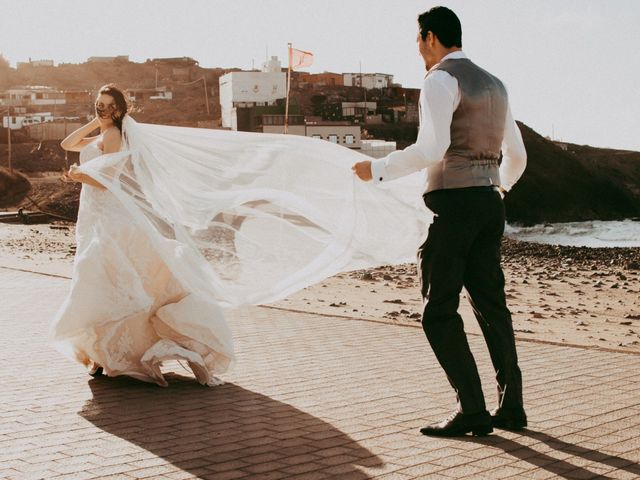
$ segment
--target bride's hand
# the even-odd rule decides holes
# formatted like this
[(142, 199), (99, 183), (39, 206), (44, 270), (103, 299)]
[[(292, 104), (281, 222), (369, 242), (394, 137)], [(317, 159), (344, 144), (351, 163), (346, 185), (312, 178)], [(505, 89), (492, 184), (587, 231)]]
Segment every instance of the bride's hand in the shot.
[(352, 167), (353, 172), (363, 181), (368, 181), (372, 180), (371, 161), (363, 161), (355, 164)]
[(68, 171), (67, 171), (61, 176), (61, 180), (66, 183), (75, 182), (76, 182), (80, 181), (79, 176), (79, 172), (77, 172), (77, 168), (78, 168), (77, 164), (73, 164)]

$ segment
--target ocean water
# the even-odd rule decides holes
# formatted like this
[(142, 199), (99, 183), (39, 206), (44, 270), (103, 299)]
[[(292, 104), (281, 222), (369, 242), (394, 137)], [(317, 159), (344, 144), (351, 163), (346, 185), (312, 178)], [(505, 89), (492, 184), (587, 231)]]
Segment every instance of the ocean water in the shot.
[(640, 220), (625, 220), (623, 221), (596, 221), (542, 224), (529, 227), (521, 227), (514, 225), (507, 225), (505, 235), (511, 238), (531, 242), (555, 245), (598, 247), (640, 247)]

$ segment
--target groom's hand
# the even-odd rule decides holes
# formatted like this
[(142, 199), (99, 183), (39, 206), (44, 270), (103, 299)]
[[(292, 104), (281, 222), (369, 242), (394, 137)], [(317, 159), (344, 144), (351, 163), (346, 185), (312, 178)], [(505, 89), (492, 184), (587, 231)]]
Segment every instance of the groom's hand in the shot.
[(363, 161), (355, 164), (352, 167), (353, 172), (363, 181), (368, 181), (372, 180), (371, 161)]

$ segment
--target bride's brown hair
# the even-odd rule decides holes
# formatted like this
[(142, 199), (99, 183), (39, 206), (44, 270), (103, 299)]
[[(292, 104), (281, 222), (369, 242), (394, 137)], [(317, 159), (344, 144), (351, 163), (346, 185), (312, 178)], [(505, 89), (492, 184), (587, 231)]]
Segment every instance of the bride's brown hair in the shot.
[[(122, 132), (122, 124), (124, 117), (129, 111), (129, 107), (128, 96), (125, 91), (116, 86), (115, 84), (111, 83), (100, 88), (98, 95), (103, 94), (111, 96), (114, 99), (116, 110), (111, 116), (115, 126)], [(120, 115), (116, 115), (117, 112)]]

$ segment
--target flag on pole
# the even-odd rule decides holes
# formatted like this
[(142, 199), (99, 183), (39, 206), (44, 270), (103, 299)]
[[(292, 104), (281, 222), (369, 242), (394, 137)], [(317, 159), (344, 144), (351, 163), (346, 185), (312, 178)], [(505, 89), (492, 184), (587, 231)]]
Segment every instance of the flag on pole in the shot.
[(284, 123), (284, 134), (288, 134), (288, 125), (289, 103), (291, 80), (291, 70), (298, 68), (303, 68), (312, 65), (313, 61), (313, 55), (312, 53), (292, 48), (291, 43), (288, 43), (288, 61), (287, 82)]
[(290, 64), (290, 68), (293, 69), (308, 67), (312, 65), (313, 61), (313, 54), (309, 52), (304, 51), (293, 48), (290, 48), (289, 56)]

